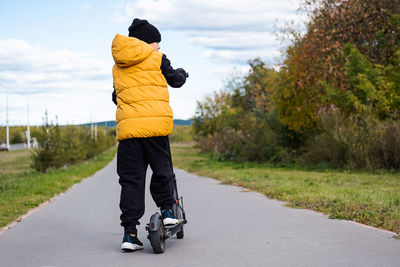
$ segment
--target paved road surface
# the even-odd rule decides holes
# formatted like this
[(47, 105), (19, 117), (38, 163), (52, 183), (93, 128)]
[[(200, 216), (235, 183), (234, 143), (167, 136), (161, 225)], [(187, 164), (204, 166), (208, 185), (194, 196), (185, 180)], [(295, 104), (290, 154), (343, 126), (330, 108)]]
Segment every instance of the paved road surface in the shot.
[[(25, 149), (28, 146), (24, 143), (19, 143), (21, 144), (10, 144), (10, 151), (17, 150)], [(0, 148), (6, 148), (6, 144), (3, 143), (2, 145), (0, 142)]]
[(119, 225), (119, 187), (115, 170), (117, 162), (114, 161), (104, 169), (91, 178), (74, 187), (51, 203), (33, 214), (0, 235), (0, 266), (126, 266), (400, 266), (400, 240), (392, 239), (392, 234), (369, 228), (346, 221), (332, 220), (321, 214), (312, 211), (287, 208), (280, 202), (268, 199), (260, 194), (246, 191), (239, 187), (223, 185), (212, 179), (196, 176), (180, 170), (175, 170), (179, 181), (179, 189), (183, 195), (189, 223), (185, 226), (185, 237), (182, 241), (175, 238), (167, 240), (166, 252), (161, 255), (154, 255), (143, 228), (150, 216), (156, 209), (147, 192), (147, 210), (139, 230), (139, 236), (145, 244), (145, 250), (129, 253), (122, 253), (119, 248), (122, 236), (122, 229)]

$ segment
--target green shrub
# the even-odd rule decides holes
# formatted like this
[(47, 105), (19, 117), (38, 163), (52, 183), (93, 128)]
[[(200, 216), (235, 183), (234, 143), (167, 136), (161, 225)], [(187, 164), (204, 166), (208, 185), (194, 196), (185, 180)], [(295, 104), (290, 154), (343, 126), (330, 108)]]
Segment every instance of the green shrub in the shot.
[(61, 166), (62, 162), (61, 155), (62, 157), (61, 150), (60, 129), (58, 124), (54, 126), (49, 124), (48, 120), (47, 111), (44, 119), (44, 123), (41, 127), (41, 132), (36, 136), (38, 143), (39, 147), (32, 151), (32, 167), (38, 171), (47, 172), (50, 167), (54, 167), (57, 168)]
[(360, 169), (362, 168), (371, 170), (384, 168), (391, 169), (400, 169), (400, 122), (390, 119), (382, 121), (377, 118), (371, 113), (358, 114), (347, 117), (337, 110), (333, 109), (320, 112), (322, 131), (308, 139), (302, 148), (302, 158), (307, 164), (328, 163), (333, 167), (342, 167), (347, 166), (353, 169)]
[(385, 123), (385, 131), (381, 138), (381, 147), (382, 153), (381, 157), (383, 161), (386, 168), (393, 168), (399, 170), (400, 168), (400, 122), (393, 121), (389, 121)]
[(41, 131), (36, 133), (39, 147), (33, 150), (32, 155), (33, 162), (32, 165), (34, 169), (43, 172), (47, 172), (51, 168), (58, 168), (68, 164), (73, 164), (77, 162), (91, 158), (99, 154), (108, 148), (115, 144), (115, 130), (104, 127), (98, 127), (97, 136), (94, 137), (89, 127), (83, 126), (72, 126), (70, 125), (61, 127), (57, 124), (55, 125), (48, 123), (47, 112), (44, 119), (44, 123), (41, 127)]
[(227, 84), (225, 90), (215, 93), (213, 97), (207, 97), (204, 102), (198, 102), (195, 118), (193, 120), (193, 125), (199, 147), (204, 151), (212, 152), (217, 159), (224, 160), (273, 161), (291, 160), (293, 149), (300, 144), (298, 135), (294, 132), (289, 130), (287, 126), (283, 125), (279, 118), (271, 100), (278, 78), (275, 69), (266, 67), (260, 58), (250, 62), (251, 71), (242, 78), (233, 77)]
[(169, 136), (170, 143), (171, 142), (190, 142), (194, 140), (193, 137), (193, 133), (192, 126), (190, 126), (174, 125), (173, 133)]
[(15, 132), (11, 135), (10, 142), (11, 144), (15, 144), (26, 143), (26, 139), (25, 135), (23, 131), (17, 131), (19, 132)]
[[(10, 143), (13, 144), (22, 143), (26, 143), (26, 136), (27, 126), (10, 126), (9, 129)], [(4, 126), (0, 126), (0, 144), (6, 142), (6, 127)], [(35, 126), (31, 126), (30, 129), (31, 134), (31, 138), (34, 137), (32, 133), (37, 131), (39, 127)]]
[(248, 131), (242, 129), (236, 130), (232, 128), (226, 128), (221, 131), (216, 132), (212, 135), (198, 139), (198, 145), (201, 150), (207, 152), (212, 152), (217, 159), (221, 161), (231, 160), (238, 161), (246, 160), (247, 161), (291, 161), (289, 150), (281, 147), (281, 140), (279, 140), (277, 133), (272, 130), (267, 128), (259, 129), (251, 129)]
[(313, 165), (321, 163), (327, 163), (333, 168), (337, 168), (344, 167), (346, 163), (345, 157), (347, 149), (347, 147), (343, 140), (336, 138), (330, 133), (323, 132), (310, 138), (305, 143), (301, 149), (302, 154), (301, 158), (297, 160), (300, 163), (304, 163)]

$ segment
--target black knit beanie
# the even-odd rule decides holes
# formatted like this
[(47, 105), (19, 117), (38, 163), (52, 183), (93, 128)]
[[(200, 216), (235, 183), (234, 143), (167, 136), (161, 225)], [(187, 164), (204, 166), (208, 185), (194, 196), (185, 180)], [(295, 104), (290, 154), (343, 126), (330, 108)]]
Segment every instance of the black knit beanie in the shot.
[(137, 18), (135, 18), (129, 28), (129, 36), (137, 38), (149, 44), (155, 42), (161, 42), (161, 35), (157, 28), (151, 24), (146, 20), (142, 20)]

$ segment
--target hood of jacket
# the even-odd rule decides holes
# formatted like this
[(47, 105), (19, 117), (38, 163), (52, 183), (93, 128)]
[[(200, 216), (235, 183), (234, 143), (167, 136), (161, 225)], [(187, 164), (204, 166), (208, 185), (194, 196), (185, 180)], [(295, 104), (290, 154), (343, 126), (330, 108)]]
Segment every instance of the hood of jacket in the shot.
[(136, 38), (117, 34), (113, 40), (112, 45), (112, 54), (114, 61), (117, 66), (121, 68), (125, 68), (133, 66), (138, 64), (143, 61), (147, 58), (155, 51), (153, 47), (146, 43)]

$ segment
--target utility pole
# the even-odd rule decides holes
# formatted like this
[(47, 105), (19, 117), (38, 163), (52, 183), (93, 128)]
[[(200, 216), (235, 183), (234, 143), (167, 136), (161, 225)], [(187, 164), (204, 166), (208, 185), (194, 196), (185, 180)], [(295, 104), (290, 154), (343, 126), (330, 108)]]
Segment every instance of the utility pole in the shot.
[(95, 140), (97, 140), (97, 124), (95, 121)]
[(9, 133), (9, 129), (8, 112), (8, 90), (7, 88), (6, 95), (6, 147), (9, 151), (10, 150)]
[(94, 131), (93, 126), (92, 116), (90, 116), (91, 132), (91, 136), (93, 139), (93, 129)]
[(26, 133), (27, 141), (27, 148), (29, 149), (31, 148), (30, 135), (30, 129), (29, 114), (29, 95), (27, 98), (27, 135)]

